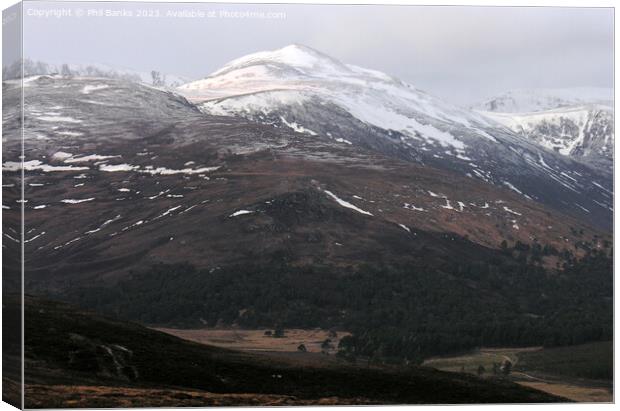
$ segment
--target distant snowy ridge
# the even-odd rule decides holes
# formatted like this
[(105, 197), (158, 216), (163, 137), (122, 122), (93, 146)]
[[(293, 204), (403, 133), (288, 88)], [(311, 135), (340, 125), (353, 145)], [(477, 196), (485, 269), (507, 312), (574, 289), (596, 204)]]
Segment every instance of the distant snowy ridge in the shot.
[(526, 89), (512, 90), (488, 99), (483, 102), (476, 105), (472, 108), (484, 111), (510, 113), (522, 113), (543, 111), (565, 107), (587, 105), (591, 104), (602, 105), (613, 107), (614, 99), (613, 88), (581, 87), (575, 88), (566, 88)]
[(561, 154), (600, 165), (610, 169), (613, 162), (614, 130), (613, 90), (605, 88), (573, 88), (571, 89), (548, 89), (511, 91), (478, 105), (478, 112), (499, 123), (516, 133), (541, 146)]
[[(184, 77), (172, 74), (161, 73), (156, 70), (145, 72), (139, 71), (98, 63), (87, 63), (83, 64), (67, 63), (49, 63), (38, 61), (34, 61), (27, 58), (23, 60), (24, 66), (24, 77), (43, 75), (59, 75), (81, 77), (98, 77), (118, 79), (127, 81), (140, 82), (147, 84), (173, 88), (188, 82), (191, 79)], [(14, 64), (12, 65), (3, 67), (3, 80), (8, 80), (20, 77), (21, 69), (21, 64)]]

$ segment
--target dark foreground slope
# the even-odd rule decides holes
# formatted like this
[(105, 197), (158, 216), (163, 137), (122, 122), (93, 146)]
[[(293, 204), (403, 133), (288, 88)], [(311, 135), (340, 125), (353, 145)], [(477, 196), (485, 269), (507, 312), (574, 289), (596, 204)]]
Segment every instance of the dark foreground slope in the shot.
[[(289, 362), (258, 355), (238, 352), (193, 343), (134, 324), (114, 321), (85, 312), (79, 312), (67, 305), (26, 297), (26, 407), (107, 407), (123, 405), (143, 406), (212, 405), (340, 403), (344, 404), (391, 403), (557, 402), (561, 399), (502, 380), (488, 381), (465, 375), (442, 372), (419, 367), (402, 369), (359, 368), (348, 365), (334, 365), (318, 367), (301, 367)], [(5, 302), (5, 310), (16, 310), (18, 306), (16, 300)]]

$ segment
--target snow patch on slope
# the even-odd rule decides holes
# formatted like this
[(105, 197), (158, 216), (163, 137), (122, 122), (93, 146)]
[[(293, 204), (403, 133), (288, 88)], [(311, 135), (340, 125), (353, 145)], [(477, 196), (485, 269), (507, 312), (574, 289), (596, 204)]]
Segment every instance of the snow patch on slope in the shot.
[(332, 192), (327, 190), (323, 190), (325, 193), (343, 207), (351, 209), (359, 213), (370, 216), (373, 216), (373, 214), (367, 211), (363, 210), (352, 204), (338, 197), (333, 193)]

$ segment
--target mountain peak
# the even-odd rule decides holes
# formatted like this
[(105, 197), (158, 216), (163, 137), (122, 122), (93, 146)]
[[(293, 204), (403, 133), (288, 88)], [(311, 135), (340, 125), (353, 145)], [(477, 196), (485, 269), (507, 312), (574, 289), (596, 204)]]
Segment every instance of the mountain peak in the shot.
[(279, 52), (294, 52), (310, 54), (319, 55), (324, 55), (324, 54), (313, 48), (300, 43), (293, 43), (276, 50), (274, 51)]
[(267, 53), (270, 53), (272, 58), (281, 62), (294, 66), (314, 66), (328, 64), (344, 65), (334, 58), (317, 50), (305, 45), (295, 43)]
[(335, 72), (349, 72), (350, 70), (346, 65), (337, 60), (306, 45), (296, 43), (274, 50), (256, 52), (236, 59), (228, 63), (221, 69), (211, 74), (211, 76), (220, 75), (230, 71), (253, 66), (268, 65), (274, 65), (285, 66), (300, 71), (305, 74), (311, 74), (314, 72), (323, 72), (328, 71)]

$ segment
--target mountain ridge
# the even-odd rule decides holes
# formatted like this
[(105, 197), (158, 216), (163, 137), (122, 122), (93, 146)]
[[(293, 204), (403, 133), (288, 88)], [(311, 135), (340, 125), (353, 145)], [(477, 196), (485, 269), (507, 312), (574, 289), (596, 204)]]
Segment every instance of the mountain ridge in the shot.
[(519, 89), (511, 90), (489, 98), (480, 103), (473, 105), (472, 108), (485, 111), (509, 113), (525, 113), (550, 110), (564, 107), (577, 106), (589, 104), (597, 104), (612, 107), (614, 102), (613, 88), (595, 87), (574, 87), (572, 88), (550, 88), (528, 89)]
[[(191, 80), (187, 77), (169, 73), (162, 73), (156, 70), (152, 70), (149, 72), (130, 69), (128, 68), (93, 62), (89, 63), (62, 63), (38, 61), (27, 58), (23, 58), (23, 67), (24, 77), (28, 77), (44, 75), (79, 76), (94, 78), (109, 78), (154, 85), (171, 88), (175, 88)], [(3, 66), (3, 81), (9, 81), (21, 78), (22, 68), (22, 60), (9, 66)]]
[(569, 106), (547, 110), (523, 113), (480, 112), (525, 138), (547, 149), (555, 151), (565, 156), (588, 162), (608, 170), (613, 169), (614, 130), (614, 109), (606, 105), (588, 104), (589, 105)]

